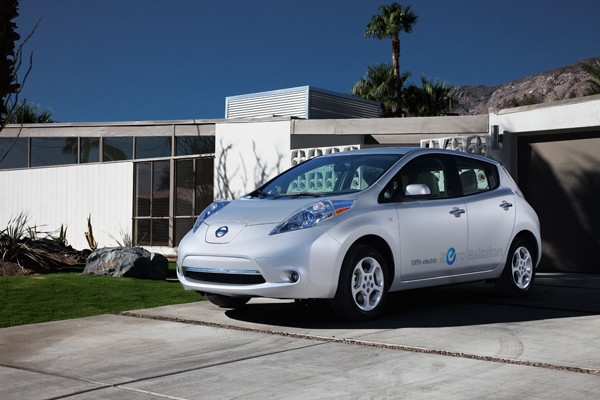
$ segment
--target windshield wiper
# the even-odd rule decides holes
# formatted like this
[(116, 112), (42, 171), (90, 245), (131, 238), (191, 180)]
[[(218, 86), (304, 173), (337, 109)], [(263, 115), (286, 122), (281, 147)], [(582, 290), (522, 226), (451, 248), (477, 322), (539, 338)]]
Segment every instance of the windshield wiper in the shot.
[(307, 197), (320, 197), (325, 195), (328, 193), (318, 192), (300, 192), (296, 193), (283, 193), (275, 195), (274, 198), (279, 198), (284, 197), (288, 198)]

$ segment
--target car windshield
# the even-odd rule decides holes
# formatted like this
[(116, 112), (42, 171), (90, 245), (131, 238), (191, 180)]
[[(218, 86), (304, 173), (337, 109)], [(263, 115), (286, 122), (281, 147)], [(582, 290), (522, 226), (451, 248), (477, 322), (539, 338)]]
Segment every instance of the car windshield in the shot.
[(306, 197), (356, 192), (366, 189), (376, 181), (393, 165), (400, 159), (401, 155), (389, 154), (350, 154), (345, 155), (325, 156), (312, 159), (286, 171), (250, 194), (257, 197), (295, 197), (308, 196)]

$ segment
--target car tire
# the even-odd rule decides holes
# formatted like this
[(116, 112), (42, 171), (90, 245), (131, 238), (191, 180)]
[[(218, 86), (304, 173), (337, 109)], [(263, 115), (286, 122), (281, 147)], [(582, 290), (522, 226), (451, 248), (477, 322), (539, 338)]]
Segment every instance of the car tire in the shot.
[(345, 320), (367, 320), (375, 318), (382, 310), (387, 299), (388, 279), (387, 266), (385, 260), (377, 249), (368, 245), (359, 245), (350, 249), (344, 260), (340, 273), (336, 295), (331, 301), (332, 309), (337, 316)]
[(250, 300), (250, 296), (236, 296), (236, 297), (217, 294), (206, 293), (207, 299), (212, 303), (222, 308), (238, 308), (243, 306)]
[(535, 279), (535, 265), (533, 247), (529, 242), (521, 238), (516, 238), (511, 245), (505, 266), (500, 276), (496, 281), (496, 287), (501, 293), (511, 296), (525, 296), (531, 289)]

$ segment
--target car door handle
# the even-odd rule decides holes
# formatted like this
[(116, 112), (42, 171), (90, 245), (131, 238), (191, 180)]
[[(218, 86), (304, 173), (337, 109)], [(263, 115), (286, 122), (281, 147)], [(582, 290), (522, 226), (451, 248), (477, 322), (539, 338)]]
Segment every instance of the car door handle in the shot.
[(455, 208), (453, 208), (449, 213), (459, 218), (460, 214), (464, 214), (466, 212), (465, 209)]
[(513, 206), (513, 204), (505, 201), (504, 201), (499, 205), (501, 208), (505, 208), (503, 209), (508, 210), (508, 208)]

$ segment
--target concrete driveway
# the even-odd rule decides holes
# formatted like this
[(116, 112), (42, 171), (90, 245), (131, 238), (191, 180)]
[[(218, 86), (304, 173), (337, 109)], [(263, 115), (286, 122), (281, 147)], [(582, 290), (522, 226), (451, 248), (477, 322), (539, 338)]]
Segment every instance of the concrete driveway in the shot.
[(445, 399), (583, 399), (600, 398), (600, 275), (539, 274), (534, 291), (525, 299), (509, 299), (497, 296), (490, 285), (480, 283), (399, 293), (391, 296), (385, 314), (377, 321), (351, 324), (337, 321), (321, 303), (302, 305), (286, 301), (253, 300), (244, 309), (226, 311), (204, 302), (134, 311), (127, 313), (0, 329), (0, 399), (282, 399), (352, 399), (375, 398)]

